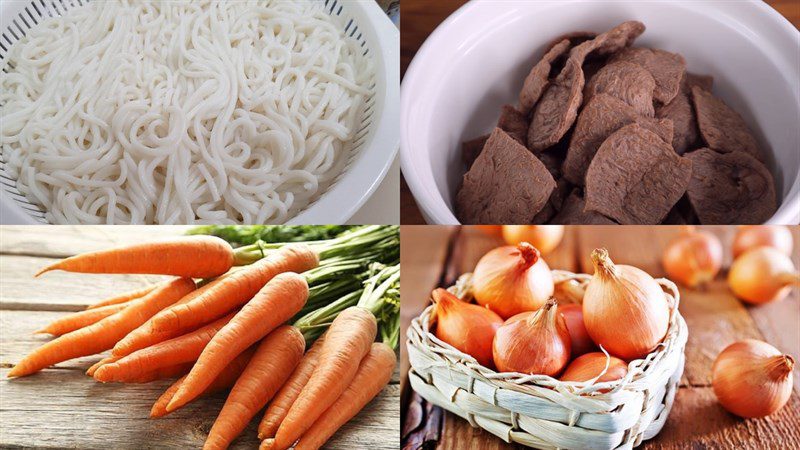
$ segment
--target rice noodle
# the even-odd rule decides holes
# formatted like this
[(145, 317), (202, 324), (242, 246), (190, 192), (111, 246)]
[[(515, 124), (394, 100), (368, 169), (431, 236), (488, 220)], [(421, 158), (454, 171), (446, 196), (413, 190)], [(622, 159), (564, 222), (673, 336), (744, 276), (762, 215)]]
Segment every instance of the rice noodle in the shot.
[(374, 69), (359, 43), (344, 35), (344, 26), (325, 11), (321, 1), (252, 0), (240, 1), (154, 1), (96, 1), (70, 10), (63, 16), (44, 21), (10, 49), (0, 81), (0, 143), (7, 172), (17, 180), (17, 189), (31, 202), (41, 207), (50, 223), (283, 223), (316, 199), (343, 169), (365, 100), (370, 97)]

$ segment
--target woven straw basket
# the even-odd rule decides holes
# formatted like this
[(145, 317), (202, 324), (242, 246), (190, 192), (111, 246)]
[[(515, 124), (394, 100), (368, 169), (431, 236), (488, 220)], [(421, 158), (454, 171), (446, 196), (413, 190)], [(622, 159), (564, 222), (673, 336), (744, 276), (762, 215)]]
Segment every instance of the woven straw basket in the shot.
[[(645, 358), (630, 362), (626, 377), (620, 380), (593, 384), (589, 382), (562, 382), (549, 376), (514, 373), (499, 373), (478, 364), (476, 360), (438, 339), (431, 333), (433, 306), (429, 307), (409, 326), (407, 346), (411, 367), (409, 374), (411, 386), (425, 399), (469, 421), (472, 426), (482, 428), (506, 441), (543, 449), (630, 449), (655, 436), (662, 428), (670, 411), (684, 366), (684, 353), (688, 332), (686, 324), (678, 311), (679, 293), (675, 285), (667, 279), (657, 279), (673, 309), (667, 334), (662, 344)], [(581, 302), (590, 275), (553, 270), (556, 285), (555, 296), (560, 303)], [(469, 273), (449, 290), (462, 298), (472, 297)]]

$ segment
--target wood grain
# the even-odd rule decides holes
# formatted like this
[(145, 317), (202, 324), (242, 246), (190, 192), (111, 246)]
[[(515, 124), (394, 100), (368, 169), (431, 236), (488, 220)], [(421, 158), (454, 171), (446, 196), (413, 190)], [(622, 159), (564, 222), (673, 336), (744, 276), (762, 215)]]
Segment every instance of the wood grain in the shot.
[[(29, 377), (8, 380), (5, 376), (9, 369), (27, 353), (51, 339), (49, 335), (34, 335), (33, 332), (58, 317), (120, 292), (148, 285), (166, 277), (143, 275), (100, 275), (51, 272), (35, 279), (31, 276), (41, 267), (61, 257), (85, 251), (183, 233), (186, 227), (42, 227), (27, 226), (23, 227), (0, 227), (0, 382), (0, 447), (51, 448), (179, 449), (200, 448), (225, 399), (224, 394), (199, 400), (174, 414), (158, 420), (147, 419), (152, 402), (171, 384), (169, 380), (139, 385), (101, 384), (86, 376), (84, 371), (106, 354), (84, 357), (62, 363)], [(336, 449), (368, 448), (375, 449), (396, 449), (398, 444), (400, 409), (399, 367), (389, 386), (326, 444), (325, 448)], [(232, 448), (256, 448), (254, 420)]]
[[(711, 388), (711, 366), (719, 351), (734, 341), (746, 338), (762, 339), (795, 356), (800, 356), (798, 332), (800, 328), (800, 296), (796, 290), (784, 301), (757, 307), (748, 307), (733, 297), (727, 287), (724, 271), (703, 290), (680, 289), (682, 297), (680, 309), (689, 327), (689, 340), (686, 351), (686, 366), (678, 396), (665, 428), (657, 437), (642, 444), (645, 449), (722, 448), (800, 448), (800, 393), (799, 370), (794, 370), (795, 394), (781, 411), (766, 419), (744, 420), (727, 413), (716, 401)], [(564, 241), (553, 253), (544, 257), (551, 267), (592, 273), (592, 269), (588, 254), (596, 247), (606, 247), (616, 263), (636, 265), (657, 277), (664, 276), (660, 263), (661, 250), (680, 230), (676, 227), (618, 227), (618, 226), (569, 227)], [(448, 413), (437, 449), (446, 450), (466, 448), (519, 449), (524, 447), (507, 444), (485, 431), (471, 428), (467, 422)], [(452, 255), (457, 261), (446, 261), (444, 266), (454, 265), (464, 271), (470, 271), (481, 255), (503, 241), (464, 226)], [(736, 227), (702, 227), (720, 237), (725, 249), (725, 267), (730, 266), (731, 256), (729, 250)], [(428, 239), (423, 247), (407, 240), (403, 244), (408, 251), (419, 252), (432, 245)], [(795, 242), (800, 245), (800, 227), (792, 227)], [(792, 260), (800, 267), (800, 249), (795, 249)], [(412, 309), (418, 310), (422, 307), (417, 302)], [(405, 277), (408, 286), (410, 277)], [(402, 305), (406, 308), (405, 296)]]
[[(439, 24), (460, 7), (468, 0), (438, 0), (434, 2), (427, 0), (403, 0), (401, 15), (401, 75), (405, 73), (414, 56), (427, 38)], [(425, 221), (413, 196), (404, 178), (401, 176), (401, 224), (424, 224)], [(800, 28), (800, 0), (768, 0), (766, 2), (793, 24), (796, 28)]]

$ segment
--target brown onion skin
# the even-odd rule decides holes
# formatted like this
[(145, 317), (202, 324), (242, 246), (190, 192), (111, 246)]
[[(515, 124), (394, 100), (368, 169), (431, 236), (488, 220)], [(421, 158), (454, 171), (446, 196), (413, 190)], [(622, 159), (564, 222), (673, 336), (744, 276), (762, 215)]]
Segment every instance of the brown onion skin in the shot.
[(744, 253), (734, 260), (728, 275), (728, 282), (729, 286), (736, 297), (750, 304), (762, 304), (782, 300), (788, 295), (793, 285), (800, 285), (800, 275), (789, 258), (776, 249), (769, 247), (756, 247)]
[(665, 295), (660, 286), (649, 274), (633, 266), (617, 265), (613, 263), (604, 249), (597, 249), (592, 254), (595, 272), (587, 287), (583, 302), (584, 324), (593, 341), (611, 354), (627, 361), (644, 357), (655, 349), (663, 340), (666, 335), (669, 324), (670, 308)]
[(613, 356), (607, 357), (603, 352), (593, 352), (582, 355), (575, 359), (568, 365), (560, 379), (564, 381), (584, 382), (592, 379), (599, 375), (605, 367), (608, 358), (610, 358), (608, 369), (596, 382), (597, 383), (618, 380), (623, 378), (628, 373), (628, 366), (626, 362)]
[(559, 311), (564, 318), (571, 338), (571, 355), (574, 357), (598, 350), (597, 346), (591, 338), (586, 330), (583, 315), (582, 305), (576, 304), (564, 304), (559, 306)]
[(791, 372), (794, 366), (794, 359), (788, 355), (784, 355), (774, 347), (764, 342), (751, 339), (747, 339), (730, 345), (720, 353), (714, 363), (712, 371), (712, 385), (717, 399), (724, 408), (735, 415), (745, 418), (765, 417), (779, 410), (786, 404), (792, 393), (793, 378)]
[(665, 249), (662, 258), (662, 264), (669, 279), (692, 288), (705, 284), (713, 280), (721, 269), (723, 260), (723, 248), (719, 239), (711, 233), (692, 229), (678, 236), (669, 243)]
[(493, 347), (494, 362), (498, 371), (557, 376), (564, 368), (569, 361), (570, 355), (570, 337), (563, 317), (559, 314), (554, 300), (549, 302), (539, 311), (523, 313), (510, 319), (496, 332)]
[(502, 246), (489, 251), (479, 261), (473, 273), (473, 293), (477, 303), (490, 309), (505, 319), (521, 312), (536, 310), (542, 306), (553, 293), (554, 283), (550, 269), (546, 262), (540, 258), (537, 250), (525, 242), (517, 246)]
[(527, 242), (534, 246), (543, 254), (548, 254), (554, 250), (560, 243), (564, 236), (565, 228), (563, 225), (502, 225), (502, 235), (507, 244), (512, 245), (516, 245), (522, 242)]
[(492, 350), (492, 344), (496, 330), (503, 326), (503, 320), (495, 313), (483, 307), (462, 301), (444, 289), (436, 289), (432, 295), (436, 304), (437, 323), (434, 335), (441, 340), (451, 345), (462, 352), (474, 357), (482, 365), (491, 368), (493, 359)]
[(734, 258), (753, 248), (764, 246), (772, 247), (778, 250), (787, 256), (791, 256), (793, 245), (793, 239), (791, 231), (786, 226), (774, 225), (743, 225), (738, 227), (733, 243), (732, 248)]

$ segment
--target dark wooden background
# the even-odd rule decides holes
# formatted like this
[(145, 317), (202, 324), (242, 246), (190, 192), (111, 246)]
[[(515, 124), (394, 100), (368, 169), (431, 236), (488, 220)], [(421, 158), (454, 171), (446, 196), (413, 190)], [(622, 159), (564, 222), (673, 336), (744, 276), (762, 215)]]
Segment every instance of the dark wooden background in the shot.
[[(425, 40), (440, 23), (468, 0), (403, 0), (401, 11), (401, 77), (416, 53)], [(424, 220), (409, 188), (403, 178), (401, 178), (401, 224), (425, 224)], [(769, 0), (766, 2), (793, 23), (796, 27), (800, 28), (800, 0)]]
[[(800, 360), (800, 297), (796, 288), (786, 300), (756, 307), (745, 306), (728, 291), (724, 270), (704, 291), (681, 288), (680, 310), (689, 327), (689, 338), (685, 352), (686, 365), (671, 413), (659, 435), (643, 444), (642, 448), (655, 450), (716, 449), (800, 449), (800, 367), (794, 369), (794, 393), (785, 407), (768, 418), (744, 420), (726, 412), (717, 402), (711, 386), (711, 367), (718, 353), (732, 342), (747, 338), (763, 340)], [(402, 337), (411, 320), (427, 306), (431, 290), (438, 285), (447, 284), (459, 274), (472, 271), (478, 259), (490, 249), (503, 244), (499, 239), (467, 226), (456, 234), (456, 226), (403, 226), (401, 232), (401, 262), (403, 269), (402, 311)], [(663, 249), (679, 230), (669, 226), (569, 226), (565, 238), (555, 251), (544, 257), (550, 268), (592, 273), (589, 255), (593, 248), (606, 247), (615, 262), (639, 267), (655, 277), (665, 276), (659, 262)], [(486, 450), (521, 450), (525, 447), (510, 445), (448, 412), (442, 419), (422, 422), (441, 425), (428, 428), (428, 450), (458, 450), (468, 448)], [(401, 384), (402, 412), (405, 418), (412, 417), (406, 413), (412, 393), (406, 384), (408, 367), (405, 345), (401, 345)], [(735, 227), (707, 227), (720, 237), (725, 249), (725, 268), (731, 263), (730, 249)], [(404, 437), (419, 437), (422, 427), (408, 420), (402, 426)], [(792, 227), (796, 246), (792, 259), (796, 266), (800, 265), (800, 227)], [(414, 429), (416, 433), (406, 433), (406, 426)]]

